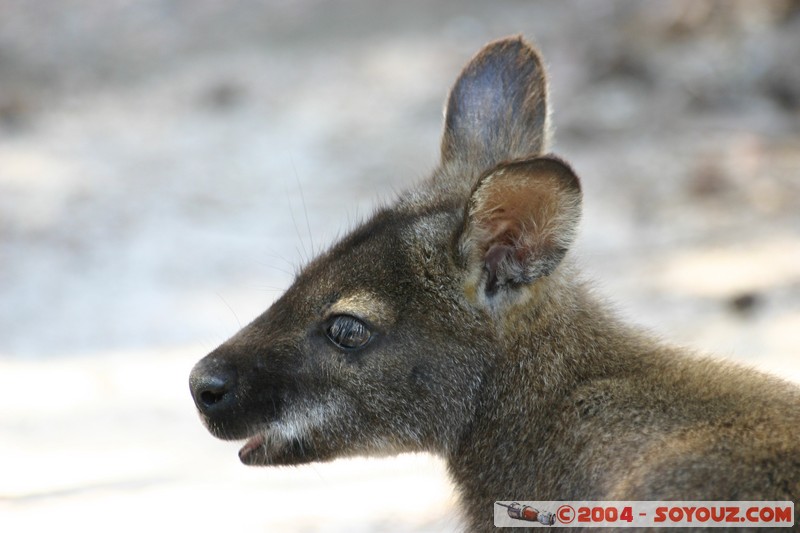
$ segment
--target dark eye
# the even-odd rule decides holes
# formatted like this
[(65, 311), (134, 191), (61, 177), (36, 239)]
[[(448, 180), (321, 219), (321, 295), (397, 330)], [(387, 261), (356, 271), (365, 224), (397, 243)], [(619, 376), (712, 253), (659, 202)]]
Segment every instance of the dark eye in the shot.
[(371, 337), (371, 333), (368, 328), (363, 322), (356, 318), (348, 315), (338, 315), (331, 319), (327, 327), (326, 333), (329, 339), (338, 347), (347, 350), (353, 350), (361, 348), (367, 344)]

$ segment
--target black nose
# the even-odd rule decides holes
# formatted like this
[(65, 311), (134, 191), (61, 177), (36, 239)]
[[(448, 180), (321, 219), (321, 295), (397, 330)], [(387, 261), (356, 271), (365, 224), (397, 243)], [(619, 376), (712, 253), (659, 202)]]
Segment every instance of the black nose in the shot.
[(196, 406), (203, 414), (210, 415), (226, 410), (234, 404), (238, 379), (238, 373), (234, 367), (213, 361), (202, 360), (195, 366), (190, 375), (190, 388)]

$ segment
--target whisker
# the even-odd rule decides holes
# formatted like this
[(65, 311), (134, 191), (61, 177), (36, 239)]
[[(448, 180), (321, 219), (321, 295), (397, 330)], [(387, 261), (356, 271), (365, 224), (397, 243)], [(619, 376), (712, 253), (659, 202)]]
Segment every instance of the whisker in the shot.
[(297, 267), (292, 264), (293, 271), (288, 270), (284, 268), (275, 266), (271, 264), (261, 263), (263, 267), (280, 272), (287, 275), (292, 279), (297, 273), (296, 271)]
[(306, 227), (308, 235), (310, 241), (311, 253), (314, 257), (316, 254), (308, 213), (304, 193), (294, 161), (290, 155), (290, 160), (294, 173), (295, 178), (298, 188), (300, 194), (301, 202), (303, 209), (306, 222)]
[(291, 261), (282, 255), (277, 253), (273, 249), (268, 252), (264, 252), (266, 256), (271, 258), (280, 260), (284, 262), (288, 266), (291, 268), (295, 268), (295, 263)]
[(242, 324), (238, 316), (235, 311), (232, 307), (219, 292), (215, 292), (218, 297), (231, 312), (235, 318), (240, 329), (242, 326)]
[(294, 229), (297, 235), (298, 239), (300, 243), (300, 248), (296, 248), (298, 254), (305, 264), (309, 261), (309, 256), (304, 243), (293, 209), (289, 192), (288, 186), (286, 186), (285, 193), (289, 207), (289, 211), (290, 217), (292, 221)]

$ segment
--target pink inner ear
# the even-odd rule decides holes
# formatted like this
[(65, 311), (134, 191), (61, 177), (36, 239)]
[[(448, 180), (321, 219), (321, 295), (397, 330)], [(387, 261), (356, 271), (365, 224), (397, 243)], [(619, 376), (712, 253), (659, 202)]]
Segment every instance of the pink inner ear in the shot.
[(487, 272), (486, 291), (489, 294), (495, 293), (499, 285), (505, 283), (507, 276), (504, 272), (508, 270), (507, 258), (514, 254), (514, 247), (506, 244), (493, 244), (487, 251), (484, 257), (484, 268)]
[(484, 244), (486, 251), (484, 256), (487, 267), (491, 268), (498, 265), (504, 257), (517, 262), (525, 262), (534, 251), (537, 241), (542, 236), (534, 234), (544, 227), (544, 221), (537, 220), (544, 214), (543, 189), (539, 187), (520, 188), (495, 186), (484, 200), (483, 209), (476, 214), (476, 222), (485, 230)]
[(580, 216), (580, 191), (577, 179), (568, 167), (556, 160), (540, 158), (535, 160), (505, 164), (498, 170), (488, 175), (472, 195), (474, 203), (471, 210), (472, 226), (476, 231), (472, 234), (475, 257), (487, 274), (486, 290), (489, 295), (504, 286), (518, 286), (551, 273), (561, 261), (573, 238), (575, 227)]
[(497, 215), (488, 217), (484, 223), (489, 235), (487, 243), (498, 243), (513, 244), (519, 237), (520, 232), (515, 221), (509, 219), (507, 214), (503, 211), (499, 210)]
[(500, 263), (508, 256), (514, 253), (514, 249), (512, 246), (504, 244), (495, 244), (488, 249), (484, 257), (485, 265), (490, 272), (496, 272)]

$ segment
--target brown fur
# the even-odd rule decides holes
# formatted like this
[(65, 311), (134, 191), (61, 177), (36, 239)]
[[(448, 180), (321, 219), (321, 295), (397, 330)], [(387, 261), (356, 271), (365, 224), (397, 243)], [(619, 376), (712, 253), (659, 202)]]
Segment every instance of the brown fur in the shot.
[(304, 268), (291, 288), (266, 312), (196, 365), (189, 382), (204, 423), (221, 439), (250, 439), (239, 454), (244, 463), (258, 465), (298, 464), (354, 455), (380, 455), (420, 450), (443, 456), (459, 489), (469, 531), (492, 531), (494, 500), (795, 500), (800, 494), (800, 389), (791, 383), (666, 345), (620, 322), (581, 280), (568, 254), (580, 218), (580, 181), (564, 161), (544, 155), (549, 134), (545, 74), (537, 52), (519, 37), (488, 44), (465, 68), (449, 97), (439, 167), (430, 179), (402, 196)]

